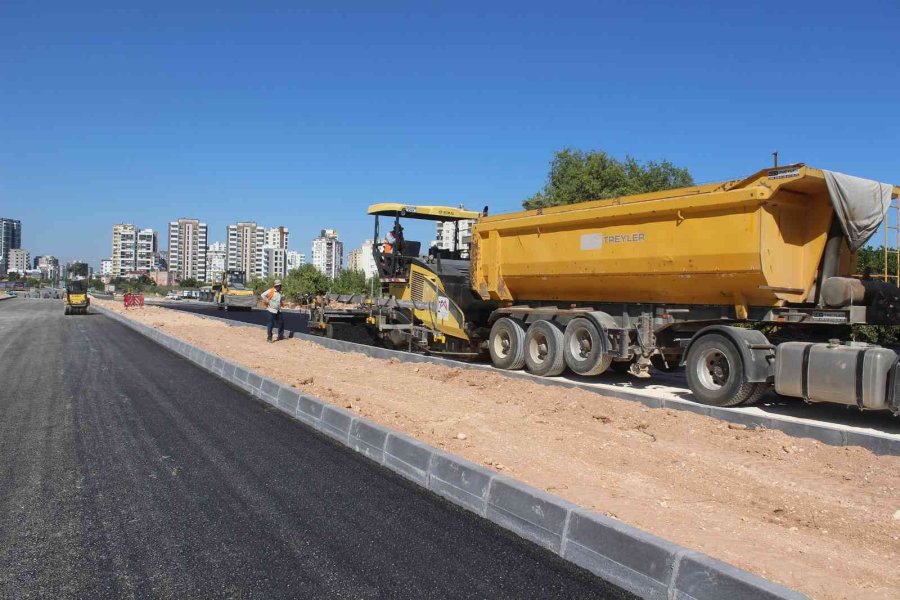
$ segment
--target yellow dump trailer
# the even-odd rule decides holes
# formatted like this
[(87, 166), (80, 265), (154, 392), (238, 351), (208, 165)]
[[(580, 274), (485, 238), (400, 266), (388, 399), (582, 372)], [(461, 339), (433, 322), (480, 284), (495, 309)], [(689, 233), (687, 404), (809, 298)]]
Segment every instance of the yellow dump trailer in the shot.
[[(774, 307), (789, 303), (803, 303), (812, 298), (834, 211), (822, 171), (801, 166), (765, 170), (743, 180), (494, 216), (479, 220), (473, 239), (473, 287), (483, 299), (510, 302), (525, 300), (587, 302), (725, 305), (733, 306), (737, 317), (746, 318), (750, 307)], [(841, 255), (836, 275), (851, 276), (856, 260), (848, 247)]]

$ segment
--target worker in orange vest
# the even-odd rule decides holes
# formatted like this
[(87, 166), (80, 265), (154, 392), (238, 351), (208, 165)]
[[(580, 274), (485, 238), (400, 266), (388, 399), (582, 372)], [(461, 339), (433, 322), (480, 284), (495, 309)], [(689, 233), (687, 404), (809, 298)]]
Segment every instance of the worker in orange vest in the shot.
[(264, 292), (261, 296), (262, 302), (266, 307), (268, 312), (267, 333), (267, 342), (273, 343), (272, 335), (274, 326), (277, 321), (278, 327), (278, 340), (284, 340), (284, 320), (281, 311), (281, 307), (283, 298), (282, 293), (282, 280), (276, 279), (272, 288)]

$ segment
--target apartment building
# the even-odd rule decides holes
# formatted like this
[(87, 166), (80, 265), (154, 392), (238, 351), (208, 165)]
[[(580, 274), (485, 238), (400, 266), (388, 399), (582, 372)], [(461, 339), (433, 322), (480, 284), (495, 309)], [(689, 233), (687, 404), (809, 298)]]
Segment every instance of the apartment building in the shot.
[(343, 243), (339, 240), (337, 231), (332, 229), (322, 229), (319, 237), (315, 238), (312, 243), (312, 264), (321, 272), (328, 277), (334, 279), (339, 275), (343, 268)]
[(460, 220), (462, 221), (436, 222), (436, 238), (434, 243), (439, 249), (451, 251), (454, 250), (454, 238), (456, 235), (458, 246), (458, 250), (460, 250), (463, 258), (468, 257), (469, 250), (471, 239), (471, 230), (474, 220)]
[(266, 229), (253, 222), (241, 222), (227, 226), (227, 269), (241, 271), (246, 281), (256, 277), (262, 277), (264, 273), (263, 256), (263, 250), (266, 240)]
[(113, 226), (112, 231), (112, 252), (111, 256), (112, 264), (112, 277), (120, 277), (127, 273), (132, 273), (136, 271), (137, 267), (137, 230), (134, 224), (119, 223)]
[(207, 251), (207, 237), (208, 229), (207, 224), (196, 219), (180, 218), (169, 223), (168, 246), (168, 265), (174, 281), (180, 281), (191, 278), (201, 281), (206, 281)]
[(227, 264), (227, 246), (225, 242), (216, 242), (208, 246), (207, 256), (206, 281), (210, 283), (221, 281), (222, 274), (225, 272)]
[(27, 250), (19, 248), (11, 248), (8, 252), (8, 265), (7, 272), (15, 272), (25, 276), (31, 268), (30, 254)]
[(377, 273), (377, 269), (373, 253), (373, 240), (365, 240), (359, 248), (353, 250), (348, 253), (348, 269), (364, 272), (367, 279), (374, 277)]

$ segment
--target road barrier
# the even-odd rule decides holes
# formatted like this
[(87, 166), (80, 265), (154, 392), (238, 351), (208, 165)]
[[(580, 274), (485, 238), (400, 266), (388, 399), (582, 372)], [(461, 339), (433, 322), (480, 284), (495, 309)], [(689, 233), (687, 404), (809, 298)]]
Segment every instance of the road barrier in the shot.
[(302, 395), (296, 390), (196, 346), (97, 305), (98, 311), (127, 326), (306, 425), (386, 468), (461, 507), (491, 521), (614, 584), (642, 598), (698, 600), (802, 600), (806, 596), (734, 566), (680, 546), (607, 516), (587, 509), (412, 438), (312, 396)]
[(137, 294), (131, 293), (127, 293), (123, 295), (124, 302), (124, 306), (126, 309), (130, 307), (135, 308), (144, 306), (144, 298), (142, 293)]

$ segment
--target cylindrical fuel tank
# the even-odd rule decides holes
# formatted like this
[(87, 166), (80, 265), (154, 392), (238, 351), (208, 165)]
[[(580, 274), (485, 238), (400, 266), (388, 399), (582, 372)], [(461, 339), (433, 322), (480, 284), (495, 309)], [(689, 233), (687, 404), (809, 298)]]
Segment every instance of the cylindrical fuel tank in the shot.
[[(786, 302), (807, 302), (813, 288), (835, 212), (821, 171), (801, 166), (761, 171), (744, 180), (483, 217), (475, 225), (472, 238), (472, 289), (485, 300), (516, 301), (558, 301), (773, 306)], [(852, 274), (852, 256), (844, 241), (833, 275), (846, 276)]]
[[(894, 351), (881, 347), (798, 342), (786, 342), (777, 346), (775, 368), (775, 388), (778, 393), (787, 396), (805, 398), (812, 402), (831, 402), (853, 405), (868, 409), (888, 409), (890, 401), (888, 390), (890, 372), (898, 357)], [(807, 390), (804, 395), (804, 379)]]

